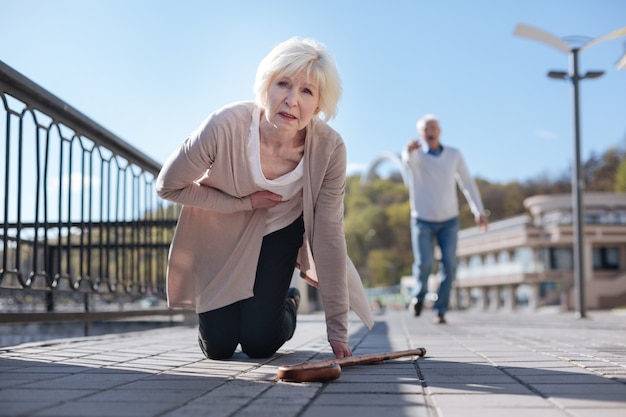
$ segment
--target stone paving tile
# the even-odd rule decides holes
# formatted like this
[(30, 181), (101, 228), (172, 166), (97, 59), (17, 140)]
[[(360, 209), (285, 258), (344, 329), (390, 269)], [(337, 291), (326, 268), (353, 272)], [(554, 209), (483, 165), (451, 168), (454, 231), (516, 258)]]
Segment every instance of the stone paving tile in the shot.
[(426, 402), (423, 396), (419, 396), (408, 394), (389, 394), (382, 396), (376, 396), (365, 393), (354, 393), (342, 394), (344, 393), (330, 394), (325, 392), (323, 398), (318, 400), (320, 406), (324, 405), (329, 406), (333, 405), (338, 407), (345, 406), (357, 406), (361, 405), (380, 406), (403, 406), (408, 407), (419, 406), (426, 407)]
[(64, 386), (54, 385), (54, 388), (50, 388), (37, 390), (32, 389), (22, 389), (24, 387), (4, 389), (0, 391), (0, 404), (4, 404), (8, 402), (28, 402), (32, 400), (49, 403), (70, 401), (90, 395), (98, 391), (97, 390), (89, 389), (68, 389)]
[(3, 400), (1, 403), (0, 416), (33, 416), (38, 411), (46, 409), (58, 402), (56, 400), (50, 401), (42, 401), (35, 399), (30, 399), (27, 401), (10, 399), (12, 400)]
[(242, 407), (229, 404), (216, 403), (208, 407), (206, 404), (201, 404), (189, 403), (160, 415), (160, 416), (165, 417), (226, 417), (232, 416)]
[(88, 397), (85, 401), (92, 402), (112, 403), (125, 402), (129, 403), (131, 406), (139, 402), (142, 404), (151, 403), (184, 404), (202, 394), (205, 389), (202, 387), (191, 389), (177, 389), (170, 387), (166, 389), (154, 389), (150, 390), (142, 389), (140, 390), (129, 388), (125, 386), (118, 389), (111, 389), (99, 392)]
[(392, 374), (388, 375), (378, 373), (364, 372), (360, 373), (352, 372), (348, 369), (343, 369), (341, 377), (341, 383), (368, 383), (375, 382), (384, 384), (405, 383), (409, 383), (419, 385), (421, 381), (414, 371), (412, 376), (405, 373)]
[(623, 384), (615, 382), (610, 384), (598, 384), (594, 383), (590, 384), (549, 383), (545, 384), (533, 384), (532, 387), (539, 392), (546, 396), (558, 396), (592, 398), (598, 395), (602, 396), (611, 395), (618, 399), (621, 395), (626, 402), (626, 388)]
[(301, 417), (329, 417), (333, 416), (376, 417), (431, 417), (428, 407), (412, 405), (407, 405), (400, 403), (399, 405), (391, 406), (351, 405), (347, 406), (337, 405), (332, 406), (320, 404), (315, 404), (305, 410)]
[(288, 417), (293, 416), (298, 414), (301, 409), (301, 407), (293, 405), (277, 405), (270, 408), (262, 408), (258, 407), (253, 403), (237, 412), (237, 416), (248, 417)]
[(555, 377), (560, 376), (567, 377), (573, 375), (590, 375), (597, 376), (597, 374), (590, 370), (571, 365), (562, 361), (557, 363), (542, 364), (541, 367), (531, 364), (526, 363), (521, 366), (511, 366), (515, 364), (508, 364), (500, 366), (501, 369), (508, 374), (515, 376), (520, 376), (529, 375)]
[(622, 406), (621, 408), (604, 408), (600, 410), (596, 409), (572, 409), (568, 410), (573, 417), (623, 417), (625, 414), (625, 410)]
[(385, 395), (390, 394), (409, 394), (422, 395), (422, 385), (415, 383), (407, 383), (403, 382), (391, 383), (387, 382), (383, 383), (376, 381), (369, 381), (361, 383), (346, 383), (340, 381), (329, 385), (324, 389), (323, 394), (334, 394), (357, 393), (373, 395), (381, 394)]
[(124, 385), (131, 381), (139, 379), (144, 376), (140, 373), (119, 373), (111, 371), (109, 372), (101, 372), (97, 373), (87, 372), (82, 372), (75, 374), (65, 375), (54, 379), (51, 384), (50, 380), (43, 381), (39, 381), (21, 385), (21, 388), (33, 391), (36, 390), (44, 391), (52, 384), (56, 387), (62, 388), (66, 390), (78, 390), (89, 389), (100, 390), (113, 388), (117, 386)]
[[(463, 393), (436, 395), (434, 400), (437, 406), (443, 410), (450, 409), (472, 409), (476, 408), (480, 410), (492, 408), (527, 408), (531, 409), (540, 408), (553, 408), (552, 404), (546, 399), (532, 394), (533, 393), (521, 394), (499, 393), (491, 391), (486, 392), (482, 390), (472, 390), (470, 395), (467, 391)], [(475, 413), (475, 411), (468, 411), (468, 413)]]
[(591, 397), (586, 395), (582, 396), (555, 396), (551, 397), (551, 401), (552, 401), (561, 407), (569, 410), (580, 409), (585, 409), (589, 408), (599, 410), (620, 408), (626, 412), (626, 406), (624, 397), (616, 397), (612, 394), (597, 394)]
[(464, 394), (469, 392), (477, 394), (484, 393), (499, 395), (503, 394), (524, 395), (535, 395), (528, 387), (513, 382), (505, 384), (493, 383), (459, 383), (449, 382), (447, 383), (440, 383), (428, 387), (428, 393), (432, 395), (449, 394)]
[(156, 416), (168, 410), (171, 406), (171, 404), (160, 402), (133, 404), (129, 404), (124, 402), (110, 403), (83, 401), (78, 401), (70, 403), (66, 403), (30, 414), (34, 417), (112, 417), (110, 416), (121, 417)]
[[(521, 408), (499, 407), (463, 408), (458, 407), (448, 407), (438, 410), (439, 415), (448, 416), (475, 417), (572, 417), (572, 414), (563, 410), (552, 408), (542, 408), (520, 407)], [(597, 415), (595, 416), (588, 416), (591, 417), (610, 417), (608, 416)]]
[(598, 378), (597, 375), (588, 373), (572, 373), (564, 374), (552, 373), (540, 372), (539, 370), (535, 370), (535, 372), (529, 375), (521, 375), (517, 374), (517, 379), (522, 382), (529, 385), (542, 384), (608, 384), (615, 383), (611, 379), (605, 378)]

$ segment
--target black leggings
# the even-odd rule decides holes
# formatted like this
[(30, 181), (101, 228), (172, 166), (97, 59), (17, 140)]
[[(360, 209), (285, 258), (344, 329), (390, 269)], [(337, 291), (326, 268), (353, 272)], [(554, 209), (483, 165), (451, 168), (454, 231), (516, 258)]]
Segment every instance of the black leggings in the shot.
[(293, 336), (296, 326), (296, 309), (293, 303), (286, 298), (295, 267), (297, 253), (303, 242), (304, 226), (302, 216), (290, 225), (267, 235), (263, 239), (257, 267), (254, 288), (254, 296), (218, 309), (199, 314), (199, 344), (206, 357), (212, 359), (228, 359), (233, 355), (237, 345), (241, 343), (242, 351), (251, 358), (265, 358), (271, 356), (288, 340)]

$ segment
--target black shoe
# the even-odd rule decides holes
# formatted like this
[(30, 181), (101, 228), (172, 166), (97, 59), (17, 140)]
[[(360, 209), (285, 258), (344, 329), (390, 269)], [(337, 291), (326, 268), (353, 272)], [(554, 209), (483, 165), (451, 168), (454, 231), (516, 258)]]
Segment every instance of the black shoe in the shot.
[(422, 310), (424, 302), (423, 301), (419, 301), (415, 299), (414, 299), (412, 303), (413, 307), (414, 316), (417, 317), (421, 315)]
[(288, 298), (292, 300), (296, 308), (296, 312), (298, 310), (301, 298), (300, 291), (296, 288), (294, 287), (290, 287), (288, 291)]
[(437, 314), (435, 321), (438, 324), (446, 324), (447, 322), (443, 314)]

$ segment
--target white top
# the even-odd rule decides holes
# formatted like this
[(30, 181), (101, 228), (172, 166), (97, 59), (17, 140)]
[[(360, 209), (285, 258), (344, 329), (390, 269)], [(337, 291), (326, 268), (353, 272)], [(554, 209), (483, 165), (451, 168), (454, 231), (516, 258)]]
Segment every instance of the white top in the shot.
[(268, 216), (265, 231), (265, 235), (281, 229), (289, 225), (301, 215), (302, 211), (302, 194), (303, 160), (302, 158), (294, 170), (283, 175), (273, 180), (268, 180), (264, 175), (262, 171), (260, 157), (260, 109), (258, 106), (253, 113), (247, 147), (250, 166), (255, 184), (264, 189), (282, 196), (283, 201), (288, 200), (287, 202), (278, 205), (272, 208), (268, 209)]
[(411, 216), (425, 221), (440, 222), (449, 220), (459, 215), (459, 208), (456, 188), (457, 184), (465, 196), (473, 215), (478, 216), (484, 212), (483, 204), (478, 189), (474, 180), (471, 176), (460, 151), (450, 146), (445, 146), (440, 155), (436, 156), (428, 153), (421, 149), (414, 150), (409, 155), (405, 148), (402, 153), (402, 161), (406, 164), (408, 171)]

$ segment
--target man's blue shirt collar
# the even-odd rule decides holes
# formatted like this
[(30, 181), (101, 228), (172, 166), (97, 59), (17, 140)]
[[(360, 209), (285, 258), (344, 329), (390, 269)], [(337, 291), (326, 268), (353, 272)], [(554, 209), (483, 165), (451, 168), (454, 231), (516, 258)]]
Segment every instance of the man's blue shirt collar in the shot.
[(431, 149), (428, 150), (427, 153), (432, 155), (435, 156), (439, 156), (442, 152), (444, 148), (440, 143), (439, 148), (437, 151), (434, 151)]

